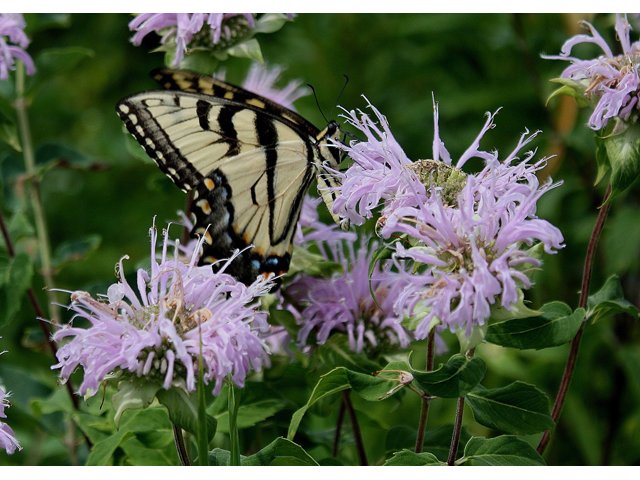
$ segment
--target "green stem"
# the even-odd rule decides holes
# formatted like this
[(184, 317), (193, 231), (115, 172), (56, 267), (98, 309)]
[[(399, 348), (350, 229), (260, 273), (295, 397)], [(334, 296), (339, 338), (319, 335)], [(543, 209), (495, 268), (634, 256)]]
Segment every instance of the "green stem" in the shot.
[(204, 380), (204, 368), (202, 356), (202, 342), (200, 342), (200, 354), (198, 362), (198, 374), (197, 389), (198, 411), (197, 445), (198, 453), (198, 465), (203, 466), (209, 466), (208, 436), (208, 430), (206, 416), (206, 404)]
[(228, 383), (228, 401), (229, 423), (230, 445), (230, 466), (240, 466), (240, 456), (239, 437), (237, 423), (237, 418), (239, 403), (239, 398), (236, 398), (236, 389), (231, 379)]
[(45, 283), (48, 298), (50, 319), (54, 325), (60, 325), (60, 315), (54, 292), (54, 285), (48, 232), (40, 192), (40, 184), (35, 165), (35, 159), (27, 110), (27, 100), (25, 96), (25, 70), (23, 62), (18, 62), (16, 73), (16, 96), (15, 107), (17, 115), (22, 149), (27, 177), (31, 183), (29, 190), (31, 207), (33, 211), (42, 273)]
[[(420, 453), (423, 448), (424, 439), (425, 435), (431, 397), (425, 394), (422, 398), (421, 410), (415, 447), (415, 452)], [(429, 334), (427, 342), (426, 372), (433, 370), (434, 356), (434, 350), (435, 328), (432, 328)]]
[[(586, 308), (587, 304), (593, 265), (598, 243), (603, 230), (610, 206), (609, 198), (611, 193), (611, 185), (608, 185), (606, 192), (590, 237), (584, 263), (580, 294), (578, 305), (579, 308)], [(585, 324), (583, 323), (572, 341), (569, 354), (554, 403), (552, 411), (552, 420), (557, 423), (560, 416), (574, 371)], [(550, 435), (551, 431), (547, 429), (544, 433), (538, 445), (537, 450), (540, 455), (544, 452), (550, 440)]]

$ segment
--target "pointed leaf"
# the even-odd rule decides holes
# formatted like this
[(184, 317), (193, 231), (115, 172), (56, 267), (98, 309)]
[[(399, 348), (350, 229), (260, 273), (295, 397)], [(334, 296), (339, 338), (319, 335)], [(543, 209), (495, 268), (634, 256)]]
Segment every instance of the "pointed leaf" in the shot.
[[(282, 400), (274, 399), (265, 399), (253, 403), (240, 405), (238, 412), (238, 421), (237, 425), (238, 429), (242, 429), (252, 427), (281, 411), (287, 405)], [(218, 424), (218, 431), (224, 433), (229, 433), (229, 411), (224, 412), (215, 416)]]
[(572, 340), (583, 322), (585, 313), (584, 309), (576, 309), (573, 313), (569, 306), (561, 302), (551, 302), (541, 307), (542, 316), (510, 320), (490, 325), (486, 337), (486, 341), (502, 346), (523, 349), (541, 349), (565, 344)]
[(260, 46), (257, 40), (252, 38), (236, 45), (235, 45), (227, 50), (227, 53), (231, 56), (242, 58), (247, 58), (261, 63), (264, 62)]
[[(373, 401), (383, 400), (399, 390), (398, 385), (404, 386), (403, 381), (411, 382), (399, 372), (381, 371), (378, 376), (368, 375), (351, 371), (343, 367), (337, 367), (321, 377), (313, 390), (307, 403), (293, 414), (288, 433), (288, 439), (293, 439), (301, 421), (307, 410), (318, 401), (326, 397), (350, 388), (366, 400)], [(394, 373), (390, 377), (389, 373)]]
[(18, 253), (14, 258), (4, 258), (0, 267), (0, 296), (3, 300), (0, 309), (0, 325), (10, 322), (19, 310), (26, 293), (31, 284), (33, 273), (33, 263), (30, 257), (24, 253)]
[(635, 305), (625, 299), (620, 280), (618, 275), (611, 275), (607, 280), (601, 289), (597, 292), (589, 296), (587, 304), (587, 318), (595, 322), (605, 319), (618, 314), (626, 314), (634, 318), (638, 318), (640, 311)]
[(446, 465), (446, 463), (439, 460), (436, 456), (429, 452), (417, 453), (407, 449), (404, 449), (396, 453), (383, 464), (386, 466), (418, 466), (441, 465)]
[(518, 434), (531, 434), (541, 432), (554, 426), (554, 422), (549, 414), (549, 400), (543, 392), (534, 386), (518, 381), (507, 386), (494, 389), (478, 389), (470, 392), (465, 399), (472, 409), (476, 420), (483, 425), (505, 433)]
[(112, 397), (112, 404), (115, 410), (114, 419), (114, 423), (118, 428), (122, 414), (129, 409), (141, 409), (149, 406), (154, 399), (158, 391), (161, 387), (156, 383), (147, 381), (140, 379), (132, 379), (118, 382), (118, 391)]
[[(199, 424), (198, 410), (192, 399), (183, 389), (174, 387), (168, 390), (160, 389), (156, 395), (160, 403), (166, 407), (172, 423), (195, 436), (198, 432)], [(212, 440), (215, 434), (217, 422), (215, 418), (210, 415), (206, 415), (208, 441)]]
[(81, 239), (62, 242), (56, 249), (52, 258), (52, 266), (59, 271), (60, 270), (71, 263), (77, 261), (82, 260), (92, 253), (96, 251), (100, 245), (101, 241), (101, 237), (98, 235), (89, 235)]
[(464, 355), (456, 354), (449, 359), (446, 364), (441, 365), (437, 370), (427, 372), (416, 370), (411, 370), (416, 383), (426, 392), (434, 396), (446, 398), (456, 398), (465, 395), (479, 384), (484, 377), (486, 370), (486, 366), (483, 360), (479, 358), (467, 359)]
[(472, 437), (466, 445), (464, 452), (464, 456), (455, 463), (457, 464), (481, 466), (525, 466), (546, 465), (542, 458), (531, 445), (517, 437), (505, 435), (489, 439), (478, 437)]
[(318, 466), (318, 463), (299, 445), (283, 437), (279, 437), (261, 450), (254, 454), (245, 458), (241, 459), (241, 465), (248, 466)]

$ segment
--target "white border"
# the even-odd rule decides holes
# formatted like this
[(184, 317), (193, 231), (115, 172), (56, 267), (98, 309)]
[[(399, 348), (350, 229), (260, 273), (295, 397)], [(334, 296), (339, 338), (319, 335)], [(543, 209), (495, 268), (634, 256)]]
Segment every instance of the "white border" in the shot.
[(599, 480), (606, 476), (612, 476), (617, 480), (636, 479), (640, 473), (640, 467), (452, 467), (337, 467), (328, 466), (320, 468), (304, 467), (189, 467), (185, 471), (185, 467), (0, 467), (0, 473), (3, 479), (38, 479), (57, 480), (113, 480), (114, 475), (160, 480), (165, 479), (172, 480), (183, 477), (189, 480), (240, 480), (255, 478), (262, 480), (324, 480), (328, 478), (335, 480), (387, 480), (394, 478), (405, 480), (448, 480), (452, 479), (493, 480), (538, 480), (543, 476), (547, 478), (561, 478), (571, 475), (582, 480)]
[(479, 13), (487, 12), (528, 13), (599, 12), (632, 12), (640, 9), (638, 4), (629, 0), (612, 0), (607, 2), (591, 0), (531, 0), (516, 2), (507, 2), (503, 0), (449, 0), (445, 1), (421, 0), (395, 0), (391, 1), (373, 0), (308, 0), (295, 2), (278, 0), (266, 1), (235, 0), (227, 2), (195, 0), (174, 1), (160, 0), (137, 0), (133, 1), (113, 0), (106, 2), (79, 2), (63, 1), (53, 2), (41, 0), (23, 0), (9, 3), (4, 8), (19, 9), (23, 12), (69, 12), (73, 13), (128, 12), (134, 11), (141, 12), (203, 12), (218, 8), (224, 11), (247, 12), (284, 12), (311, 13), (320, 12), (327, 13), (334, 12), (347, 13), (356, 12), (387, 13), (445, 13), (456, 12)]

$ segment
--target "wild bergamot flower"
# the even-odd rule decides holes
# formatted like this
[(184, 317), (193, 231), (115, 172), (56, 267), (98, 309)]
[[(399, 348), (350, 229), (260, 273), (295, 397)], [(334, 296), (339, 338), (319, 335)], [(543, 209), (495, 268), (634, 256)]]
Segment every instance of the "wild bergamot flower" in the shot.
[[(582, 25), (589, 29), (589, 34), (576, 35), (567, 40), (562, 47), (559, 55), (551, 56), (544, 56), (544, 58), (569, 61), (570, 65), (560, 75), (576, 93), (594, 106), (589, 121), (589, 127), (596, 131), (604, 128), (610, 120), (618, 118), (628, 122), (632, 116), (637, 116), (639, 106), (640, 84), (638, 69), (640, 65), (640, 41), (632, 42), (630, 36), (631, 27), (625, 15), (616, 15), (615, 30), (623, 53), (615, 53), (590, 22), (583, 21)], [(595, 58), (584, 60), (571, 55), (574, 46), (586, 43), (595, 44), (602, 50), (602, 54)]]
[[(395, 313), (411, 315), (416, 321), (415, 338), (424, 339), (435, 325), (468, 335), (474, 327), (484, 325), (495, 303), (509, 310), (519, 301), (520, 291), (532, 285), (526, 271), (541, 264), (530, 248), (539, 244), (550, 254), (563, 247), (563, 237), (557, 228), (536, 216), (536, 201), (554, 185), (550, 181), (540, 184), (535, 173), (545, 165), (545, 159), (532, 162), (536, 151), (529, 152), (520, 160), (517, 155), (537, 134), (523, 134), (512, 152), (500, 161), (497, 151), (483, 151), (479, 144), (486, 132), (494, 127), (494, 114), (488, 114), (485, 124), (473, 142), (455, 162), (439, 135), (437, 105), (434, 105), (434, 135), (432, 159), (411, 162), (394, 139), (385, 117), (372, 107), (381, 128), (367, 114), (351, 112), (348, 121), (366, 135), (366, 140), (341, 146), (355, 162), (343, 175), (342, 186), (337, 189), (336, 212), (356, 223), (379, 212), (377, 232), (384, 238), (399, 239), (393, 245), (396, 261), (411, 260), (416, 270), (395, 300)], [(461, 168), (474, 157), (483, 161), (485, 166), (479, 173), (467, 174)]]
[[(59, 363), (51, 367), (59, 369), (61, 378), (66, 381), (77, 367), (85, 372), (79, 393), (92, 395), (109, 375), (142, 377), (159, 383), (165, 390), (176, 385), (190, 391), (195, 390), (199, 359), (204, 363), (204, 384), (214, 383), (213, 394), (218, 394), (226, 377), (230, 377), (238, 386), (242, 386), (250, 370), (258, 370), (268, 362), (268, 351), (260, 334), (269, 330), (265, 313), (259, 310), (259, 299), (273, 287), (271, 280), (260, 277), (248, 287), (224, 273), (225, 266), (213, 273), (211, 266), (197, 266), (199, 248), (194, 248), (191, 258), (185, 262), (180, 258), (178, 246), (170, 240), (165, 231), (160, 257), (156, 253), (157, 231), (151, 227), (151, 270), (139, 269), (136, 276), (137, 293), (125, 278), (122, 259), (117, 266), (118, 282), (109, 287), (106, 298), (96, 299), (82, 291), (72, 292), (70, 308), (75, 314), (73, 322), (54, 333), (54, 340), (61, 344), (57, 354)], [(80, 318), (89, 321), (89, 326), (79, 325)]]

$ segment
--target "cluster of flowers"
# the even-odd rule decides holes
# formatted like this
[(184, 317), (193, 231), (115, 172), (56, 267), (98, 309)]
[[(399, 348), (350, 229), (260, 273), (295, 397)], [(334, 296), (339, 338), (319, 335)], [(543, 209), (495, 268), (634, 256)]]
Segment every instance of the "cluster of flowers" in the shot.
[(255, 33), (264, 32), (272, 32), (278, 30), (285, 21), (293, 19), (293, 15), (275, 14), (264, 14), (260, 16), (252, 13), (143, 13), (136, 16), (129, 24), (130, 30), (135, 32), (131, 40), (134, 45), (139, 46), (147, 35), (154, 32), (161, 36), (160, 41), (164, 49), (172, 53), (172, 66), (177, 67), (190, 52), (203, 49), (222, 52), (251, 39)]
[[(575, 89), (577, 94), (589, 101), (594, 108), (589, 120), (589, 127), (597, 131), (607, 126), (608, 122), (613, 119), (629, 121), (632, 115), (638, 114), (640, 95), (640, 78), (638, 70), (640, 63), (640, 41), (631, 42), (630, 33), (632, 29), (625, 15), (616, 15), (615, 30), (623, 53), (615, 54), (604, 39), (590, 23), (585, 21), (581, 23), (589, 30), (590, 34), (581, 34), (573, 36), (565, 42), (559, 55), (543, 57), (550, 59), (569, 61), (570, 65), (561, 73), (561, 78), (569, 82), (569, 86)], [(576, 44), (596, 44), (602, 50), (603, 54), (594, 59), (584, 60), (570, 55)]]
[[(468, 149), (454, 163), (439, 134), (437, 105), (434, 104), (434, 128), (433, 159), (411, 162), (393, 136), (386, 118), (371, 104), (376, 121), (360, 110), (348, 112), (345, 119), (365, 136), (365, 141), (352, 141), (350, 145), (338, 144), (355, 162), (346, 172), (333, 172), (343, 180), (336, 190), (335, 213), (357, 225), (377, 215), (377, 231), (383, 239), (393, 239), (394, 256), (398, 265), (408, 261), (414, 266), (403, 276), (406, 283), (398, 294), (393, 296), (395, 314), (417, 317), (416, 339), (424, 339), (435, 325), (469, 335), (475, 327), (483, 325), (490, 316), (494, 303), (508, 310), (518, 302), (520, 290), (532, 286), (526, 270), (541, 265), (531, 250), (534, 245), (541, 244), (547, 253), (552, 253), (563, 246), (563, 237), (557, 228), (536, 216), (536, 201), (555, 185), (548, 181), (540, 184), (536, 174), (545, 164), (545, 159), (532, 162), (535, 152), (528, 152), (521, 160), (516, 156), (537, 134), (525, 132), (512, 152), (500, 162), (497, 151), (483, 151), (480, 142), (485, 133), (494, 127), (494, 114), (489, 114), (481, 131)], [(461, 168), (472, 158), (482, 159), (485, 166), (478, 174), (465, 174)]]
[(171, 241), (166, 230), (159, 258), (156, 252), (157, 234), (155, 228), (151, 228), (151, 270), (139, 269), (136, 276), (137, 293), (125, 278), (122, 259), (119, 263), (118, 282), (110, 286), (105, 299), (95, 299), (85, 292), (72, 292), (70, 309), (75, 313), (73, 323), (81, 319), (88, 320), (90, 327), (68, 325), (58, 330), (53, 337), (61, 346), (57, 354), (59, 362), (51, 368), (59, 368), (61, 378), (66, 381), (77, 367), (82, 367), (84, 375), (79, 392), (91, 396), (112, 371), (156, 380), (165, 390), (177, 385), (189, 391), (195, 391), (199, 360), (203, 362), (205, 384), (214, 383), (213, 394), (218, 394), (225, 379), (230, 377), (237, 386), (242, 386), (250, 370), (258, 370), (268, 362), (268, 351), (260, 335), (268, 330), (265, 313), (260, 311), (258, 299), (271, 289), (272, 281), (261, 277), (248, 287), (223, 272), (231, 257), (217, 273), (209, 266), (197, 267), (198, 253), (201, 245), (197, 245), (190, 259), (180, 258), (178, 243)]

